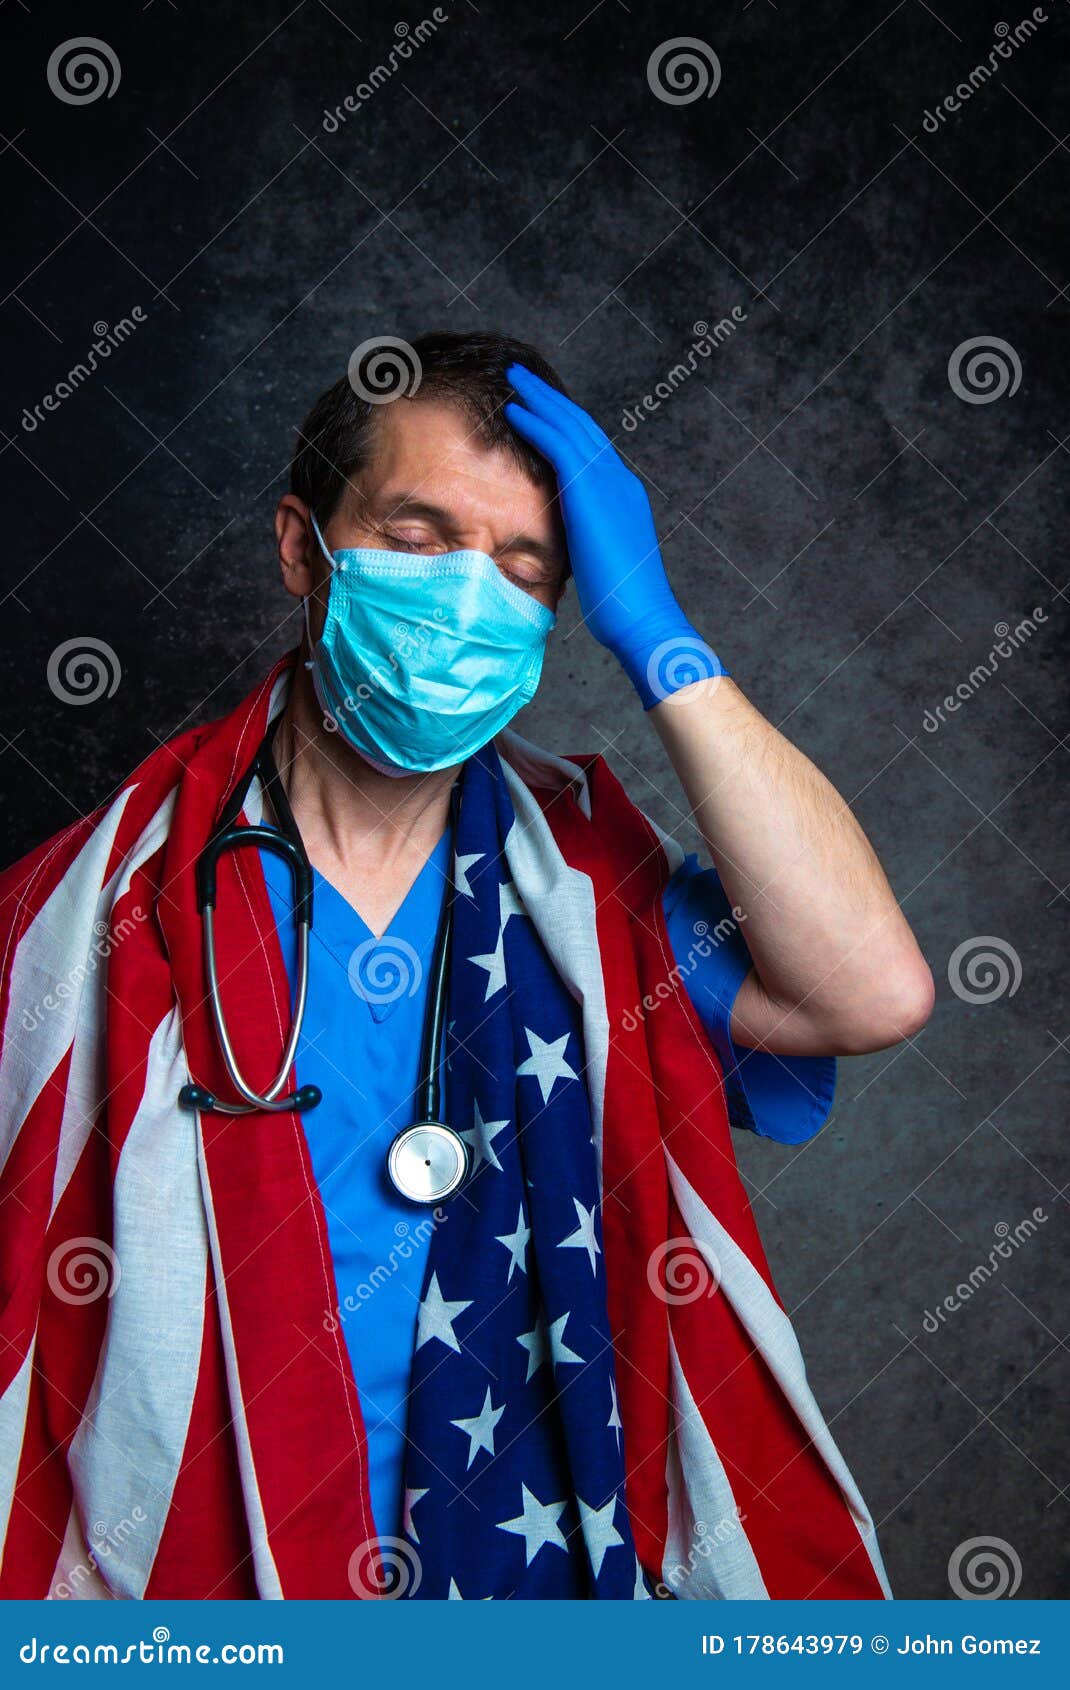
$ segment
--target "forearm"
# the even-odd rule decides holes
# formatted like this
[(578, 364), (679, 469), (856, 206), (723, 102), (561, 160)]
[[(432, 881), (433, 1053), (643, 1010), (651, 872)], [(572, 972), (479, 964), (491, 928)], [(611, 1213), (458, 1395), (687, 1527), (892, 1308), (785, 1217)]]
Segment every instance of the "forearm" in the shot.
[(886, 1047), (917, 1031), (928, 1017), (932, 1001), (932, 977), (873, 850), (845, 802), (819, 770), (754, 708), (731, 679), (679, 689), (649, 713), (677, 773), (730, 902), (743, 912), (743, 932), (755, 967), (738, 994), (731, 1029), (738, 1042), (784, 1052), (843, 1054)]

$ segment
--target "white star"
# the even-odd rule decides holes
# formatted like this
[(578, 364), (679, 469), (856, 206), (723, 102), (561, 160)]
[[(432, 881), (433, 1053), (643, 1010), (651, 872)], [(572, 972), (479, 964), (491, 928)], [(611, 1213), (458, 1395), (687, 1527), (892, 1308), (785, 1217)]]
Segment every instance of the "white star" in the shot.
[(592, 1206), (589, 1212), (574, 1196), (573, 1201), (580, 1224), (575, 1231), (559, 1242), (558, 1248), (573, 1247), (584, 1249), (588, 1252), (593, 1275), (596, 1273), (595, 1255), (602, 1253), (595, 1234), (595, 1223), (596, 1207)]
[(567, 1033), (556, 1041), (546, 1042), (529, 1029), (524, 1028), (531, 1054), (517, 1069), (517, 1077), (530, 1075), (537, 1077), (544, 1105), (548, 1101), (555, 1080), (559, 1078), (578, 1079), (577, 1075), (564, 1058), (564, 1051), (570, 1037)]
[(494, 1453), (494, 1430), (505, 1411), (505, 1406), (495, 1409), (491, 1402), (491, 1392), (488, 1386), (482, 1410), (476, 1417), (454, 1419), (450, 1422), (468, 1436), (470, 1443), (466, 1468), (470, 1469), (478, 1451), (484, 1448), (492, 1457)]
[(474, 898), (467, 876), (468, 869), (483, 858), (485, 853), (474, 853), (455, 857), (454, 874), (454, 884), (457, 892), (470, 898)]
[(523, 1272), (527, 1271), (524, 1256), (531, 1234), (531, 1228), (524, 1225), (523, 1208), (521, 1203), (518, 1213), (517, 1230), (511, 1235), (496, 1235), (496, 1241), (501, 1242), (510, 1252), (510, 1260), (507, 1283), (511, 1281), (515, 1267), (519, 1267)]
[(571, 1312), (567, 1312), (553, 1322), (549, 1329), (549, 1339), (552, 1358), (555, 1366), (565, 1363), (580, 1363), (584, 1359), (564, 1343), (563, 1336), (564, 1329)]
[(522, 1484), (522, 1513), (514, 1519), (497, 1523), (498, 1528), (523, 1537), (525, 1541), (526, 1565), (530, 1565), (535, 1556), (545, 1544), (550, 1543), (567, 1552), (567, 1542), (556, 1523), (567, 1504), (563, 1501), (544, 1505)]
[(620, 1416), (618, 1399), (615, 1381), (611, 1379), (610, 1383), (611, 1395), (611, 1413), (607, 1425), (607, 1429), (613, 1429), (617, 1434), (617, 1444), (619, 1450), (620, 1444), (620, 1433), (622, 1429), (622, 1422)]
[(452, 1324), (462, 1312), (472, 1305), (472, 1300), (447, 1302), (442, 1296), (436, 1271), (432, 1276), (426, 1297), (420, 1305), (415, 1349), (419, 1348), (433, 1338), (437, 1338), (449, 1348), (460, 1354), (460, 1346), (454, 1333)]
[(646, 1586), (641, 1563), (636, 1556), (635, 1583), (633, 1594), (633, 1600), (652, 1599)]
[(448, 1595), (448, 1599), (452, 1599), (463, 1600), (455, 1579), (451, 1577)]
[(584, 1359), (568, 1347), (563, 1340), (563, 1333), (569, 1314), (562, 1315), (548, 1330), (544, 1310), (540, 1307), (535, 1327), (529, 1332), (517, 1337), (517, 1342), (529, 1353), (525, 1383), (529, 1381), (540, 1366), (552, 1357), (554, 1365), (568, 1363), (581, 1363)]
[(506, 975), (504, 953), (504, 933), (500, 929), (495, 950), (490, 953), (468, 957), (469, 962), (487, 971), (488, 977), (484, 1000), (485, 1003), (497, 992), (506, 986)]
[(403, 1515), (403, 1530), (415, 1544), (420, 1542), (412, 1520), (412, 1510), (416, 1503), (428, 1493), (427, 1488), (419, 1489), (407, 1488), (405, 1492)]
[(499, 1171), (503, 1171), (502, 1166), (493, 1147), (493, 1139), (510, 1124), (508, 1120), (485, 1122), (482, 1118), (477, 1100), (474, 1106), (474, 1128), (459, 1131), (459, 1135), (473, 1154), (473, 1161), (470, 1171), (470, 1178), (485, 1161)]
[(605, 1555), (609, 1548), (623, 1544), (624, 1540), (614, 1526), (613, 1521), (617, 1499), (615, 1495), (599, 1510), (588, 1505), (577, 1495), (576, 1499), (580, 1513), (583, 1536), (591, 1559), (595, 1578), (599, 1577)]
[(503, 930), (509, 918), (513, 915), (525, 915), (525, 911), (518, 892), (514, 883), (511, 881), (500, 884), (499, 891), (500, 925)]

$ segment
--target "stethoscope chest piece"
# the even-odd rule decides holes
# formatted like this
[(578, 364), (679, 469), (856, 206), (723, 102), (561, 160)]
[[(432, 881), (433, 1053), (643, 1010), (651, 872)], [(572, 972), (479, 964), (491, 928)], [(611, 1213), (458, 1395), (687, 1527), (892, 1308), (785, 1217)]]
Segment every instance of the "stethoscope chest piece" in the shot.
[(398, 1134), (391, 1144), (388, 1156), (388, 1172), (393, 1185), (401, 1195), (416, 1203), (433, 1204), (448, 1198), (464, 1180), (468, 1165), (467, 1149), (463, 1141), (448, 1125), (432, 1120), (426, 1120), (414, 1124)]

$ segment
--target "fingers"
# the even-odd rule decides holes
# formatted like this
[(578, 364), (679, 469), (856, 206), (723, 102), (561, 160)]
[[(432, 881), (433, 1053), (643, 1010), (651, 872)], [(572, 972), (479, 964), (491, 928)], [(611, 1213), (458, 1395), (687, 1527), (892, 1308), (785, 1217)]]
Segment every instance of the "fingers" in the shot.
[(611, 443), (589, 414), (558, 390), (548, 384), (522, 364), (515, 363), (507, 366), (506, 375), (524, 401), (534, 412), (557, 423), (573, 440), (585, 457), (589, 457), (592, 445), (598, 453), (613, 447)]
[(548, 459), (562, 483), (572, 479), (578, 471), (582, 462), (574, 445), (560, 426), (510, 400), (503, 406), (503, 414), (514, 429)]

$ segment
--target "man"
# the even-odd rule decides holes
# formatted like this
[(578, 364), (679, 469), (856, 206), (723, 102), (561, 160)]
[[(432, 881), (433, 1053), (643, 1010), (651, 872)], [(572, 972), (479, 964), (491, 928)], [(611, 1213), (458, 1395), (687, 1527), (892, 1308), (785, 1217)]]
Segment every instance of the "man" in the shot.
[[(644, 488), (535, 349), (499, 336), (436, 333), (412, 343), (419, 382), (387, 403), (342, 380), (311, 411), (275, 521), (284, 586), (303, 606), (304, 638), (235, 712), (154, 752), (111, 803), (11, 868), (1, 882), (6, 916), (0, 1453), (1, 1593), (15, 1595), (488, 1598), (869, 1597), (888, 1593), (869, 1515), (815, 1405), (735, 1167), (728, 1123), (798, 1143), (820, 1128), (831, 1104), (835, 1056), (887, 1047), (923, 1026), (933, 981), (866, 839), (826, 779), (757, 712), (671, 593)], [(704, 870), (635, 810), (600, 758), (550, 756), (506, 726), (532, 694), (569, 572), (587, 629), (620, 660), (676, 772), (712, 861)], [(204, 847), (232, 822), (261, 828), (244, 850), (219, 847), (212, 886)]]

